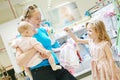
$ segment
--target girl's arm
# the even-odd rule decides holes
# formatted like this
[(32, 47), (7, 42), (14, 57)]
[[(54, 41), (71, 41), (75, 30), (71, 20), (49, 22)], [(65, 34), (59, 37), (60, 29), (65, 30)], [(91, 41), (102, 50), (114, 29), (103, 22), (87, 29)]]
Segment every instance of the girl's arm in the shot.
[(33, 57), (36, 52), (36, 50), (35, 49), (31, 49), (26, 52), (23, 53), (20, 48), (16, 48), (16, 59), (19, 66), (23, 66), (25, 64)]
[(69, 34), (76, 43), (87, 44), (88, 44), (88, 40), (82, 39), (77, 38), (67, 26), (64, 30)]
[(115, 70), (116, 72), (115, 67), (115, 65), (114, 60), (112, 56), (112, 51), (111, 53), (110, 45), (107, 44), (105, 47), (105, 52), (110, 63), (110, 67), (112, 74), (112, 80), (116, 80), (116, 76), (114, 75), (116, 75)]

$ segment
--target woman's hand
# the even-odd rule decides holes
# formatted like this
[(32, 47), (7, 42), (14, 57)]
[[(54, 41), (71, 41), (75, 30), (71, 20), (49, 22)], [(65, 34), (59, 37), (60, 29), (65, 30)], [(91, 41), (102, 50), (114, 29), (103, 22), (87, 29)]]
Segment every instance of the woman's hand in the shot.
[(34, 55), (34, 53), (35, 55), (37, 51), (35, 49), (31, 49), (23, 53), (19, 48), (16, 48), (16, 56), (17, 64), (20, 66), (25, 64), (28, 63), (29, 59), (30, 61), (31, 59)]
[(40, 53), (41, 57), (44, 59), (48, 59), (50, 57), (51, 53), (51, 51), (46, 50), (46, 53)]

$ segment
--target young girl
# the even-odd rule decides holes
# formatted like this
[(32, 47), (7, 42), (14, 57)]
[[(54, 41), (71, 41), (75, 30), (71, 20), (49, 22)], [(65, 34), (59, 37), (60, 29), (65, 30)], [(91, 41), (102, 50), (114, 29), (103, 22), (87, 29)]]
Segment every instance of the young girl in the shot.
[(69, 33), (69, 34), (75, 41), (75, 42), (83, 44), (88, 44), (89, 46), (90, 51), (92, 59), (91, 63), (92, 73), (92, 80), (120, 80), (120, 69), (116, 66), (112, 57), (111, 47), (112, 45), (111, 41), (109, 37), (105, 28), (105, 26), (103, 22), (99, 20), (95, 20), (95, 21), (87, 23), (86, 25), (87, 31), (87, 33), (89, 37), (89, 39), (80, 39), (74, 36), (74, 35), (70, 29), (68, 27), (64, 29), (65, 31)]
[(31, 26), (33, 25), (27, 22), (24, 21), (20, 23), (18, 29), (18, 31), (21, 35), (22, 36), (14, 40), (13, 41), (11, 45), (11, 46), (15, 48), (19, 47), (20, 48), (22, 52), (24, 52), (32, 48), (34, 48), (36, 50), (36, 54), (32, 57), (30, 61), (27, 62), (29, 63), (22, 65), (25, 66), (25, 71), (29, 74), (27, 75), (31, 78), (29, 79), (32, 80), (32, 77), (30, 72), (28, 68), (33, 67), (41, 62), (43, 62), (41, 61), (45, 59), (39, 55), (43, 54), (48, 55), (49, 55), (48, 58), (48, 60), (51, 66), (54, 71), (63, 68), (60, 66), (55, 64), (53, 56), (51, 55), (51, 51), (44, 49), (44, 48), (36, 39), (32, 37), (34, 34), (35, 33), (34, 28), (35, 27)]

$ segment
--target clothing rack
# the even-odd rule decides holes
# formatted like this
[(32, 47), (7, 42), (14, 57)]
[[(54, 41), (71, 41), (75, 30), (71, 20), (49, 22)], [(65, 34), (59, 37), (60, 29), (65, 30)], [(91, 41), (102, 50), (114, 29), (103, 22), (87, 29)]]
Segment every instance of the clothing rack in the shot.
[[(111, 3), (113, 3), (109, 1), (107, 4), (103, 4), (108, 0), (103, 0), (105, 1), (100, 1), (102, 2), (98, 3), (89, 9), (87, 10), (90, 14), (91, 15), (98, 11), (104, 7), (110, 4)], [(101, 6), (102, 3), (102, 8)], [(94, 11), (94, 9), (95, 9), (95, 10)]]

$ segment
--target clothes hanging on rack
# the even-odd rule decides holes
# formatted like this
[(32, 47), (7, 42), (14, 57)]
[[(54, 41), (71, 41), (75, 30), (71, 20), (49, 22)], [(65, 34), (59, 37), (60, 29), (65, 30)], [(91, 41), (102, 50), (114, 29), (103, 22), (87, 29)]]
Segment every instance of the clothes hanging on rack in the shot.
[(60, 56), (59, 54), (60, 63), (61, 65), (69, 71), (70, 71), (70, 73), (74, 74), (76, 68), (78, 68), (80, 64), (80, 62), (82, 59), (76, 47), (76, 46), (75, 42), (71, 39), (68, 39), (66, 44), (65, 42), (64, 45), (61, 49)]

